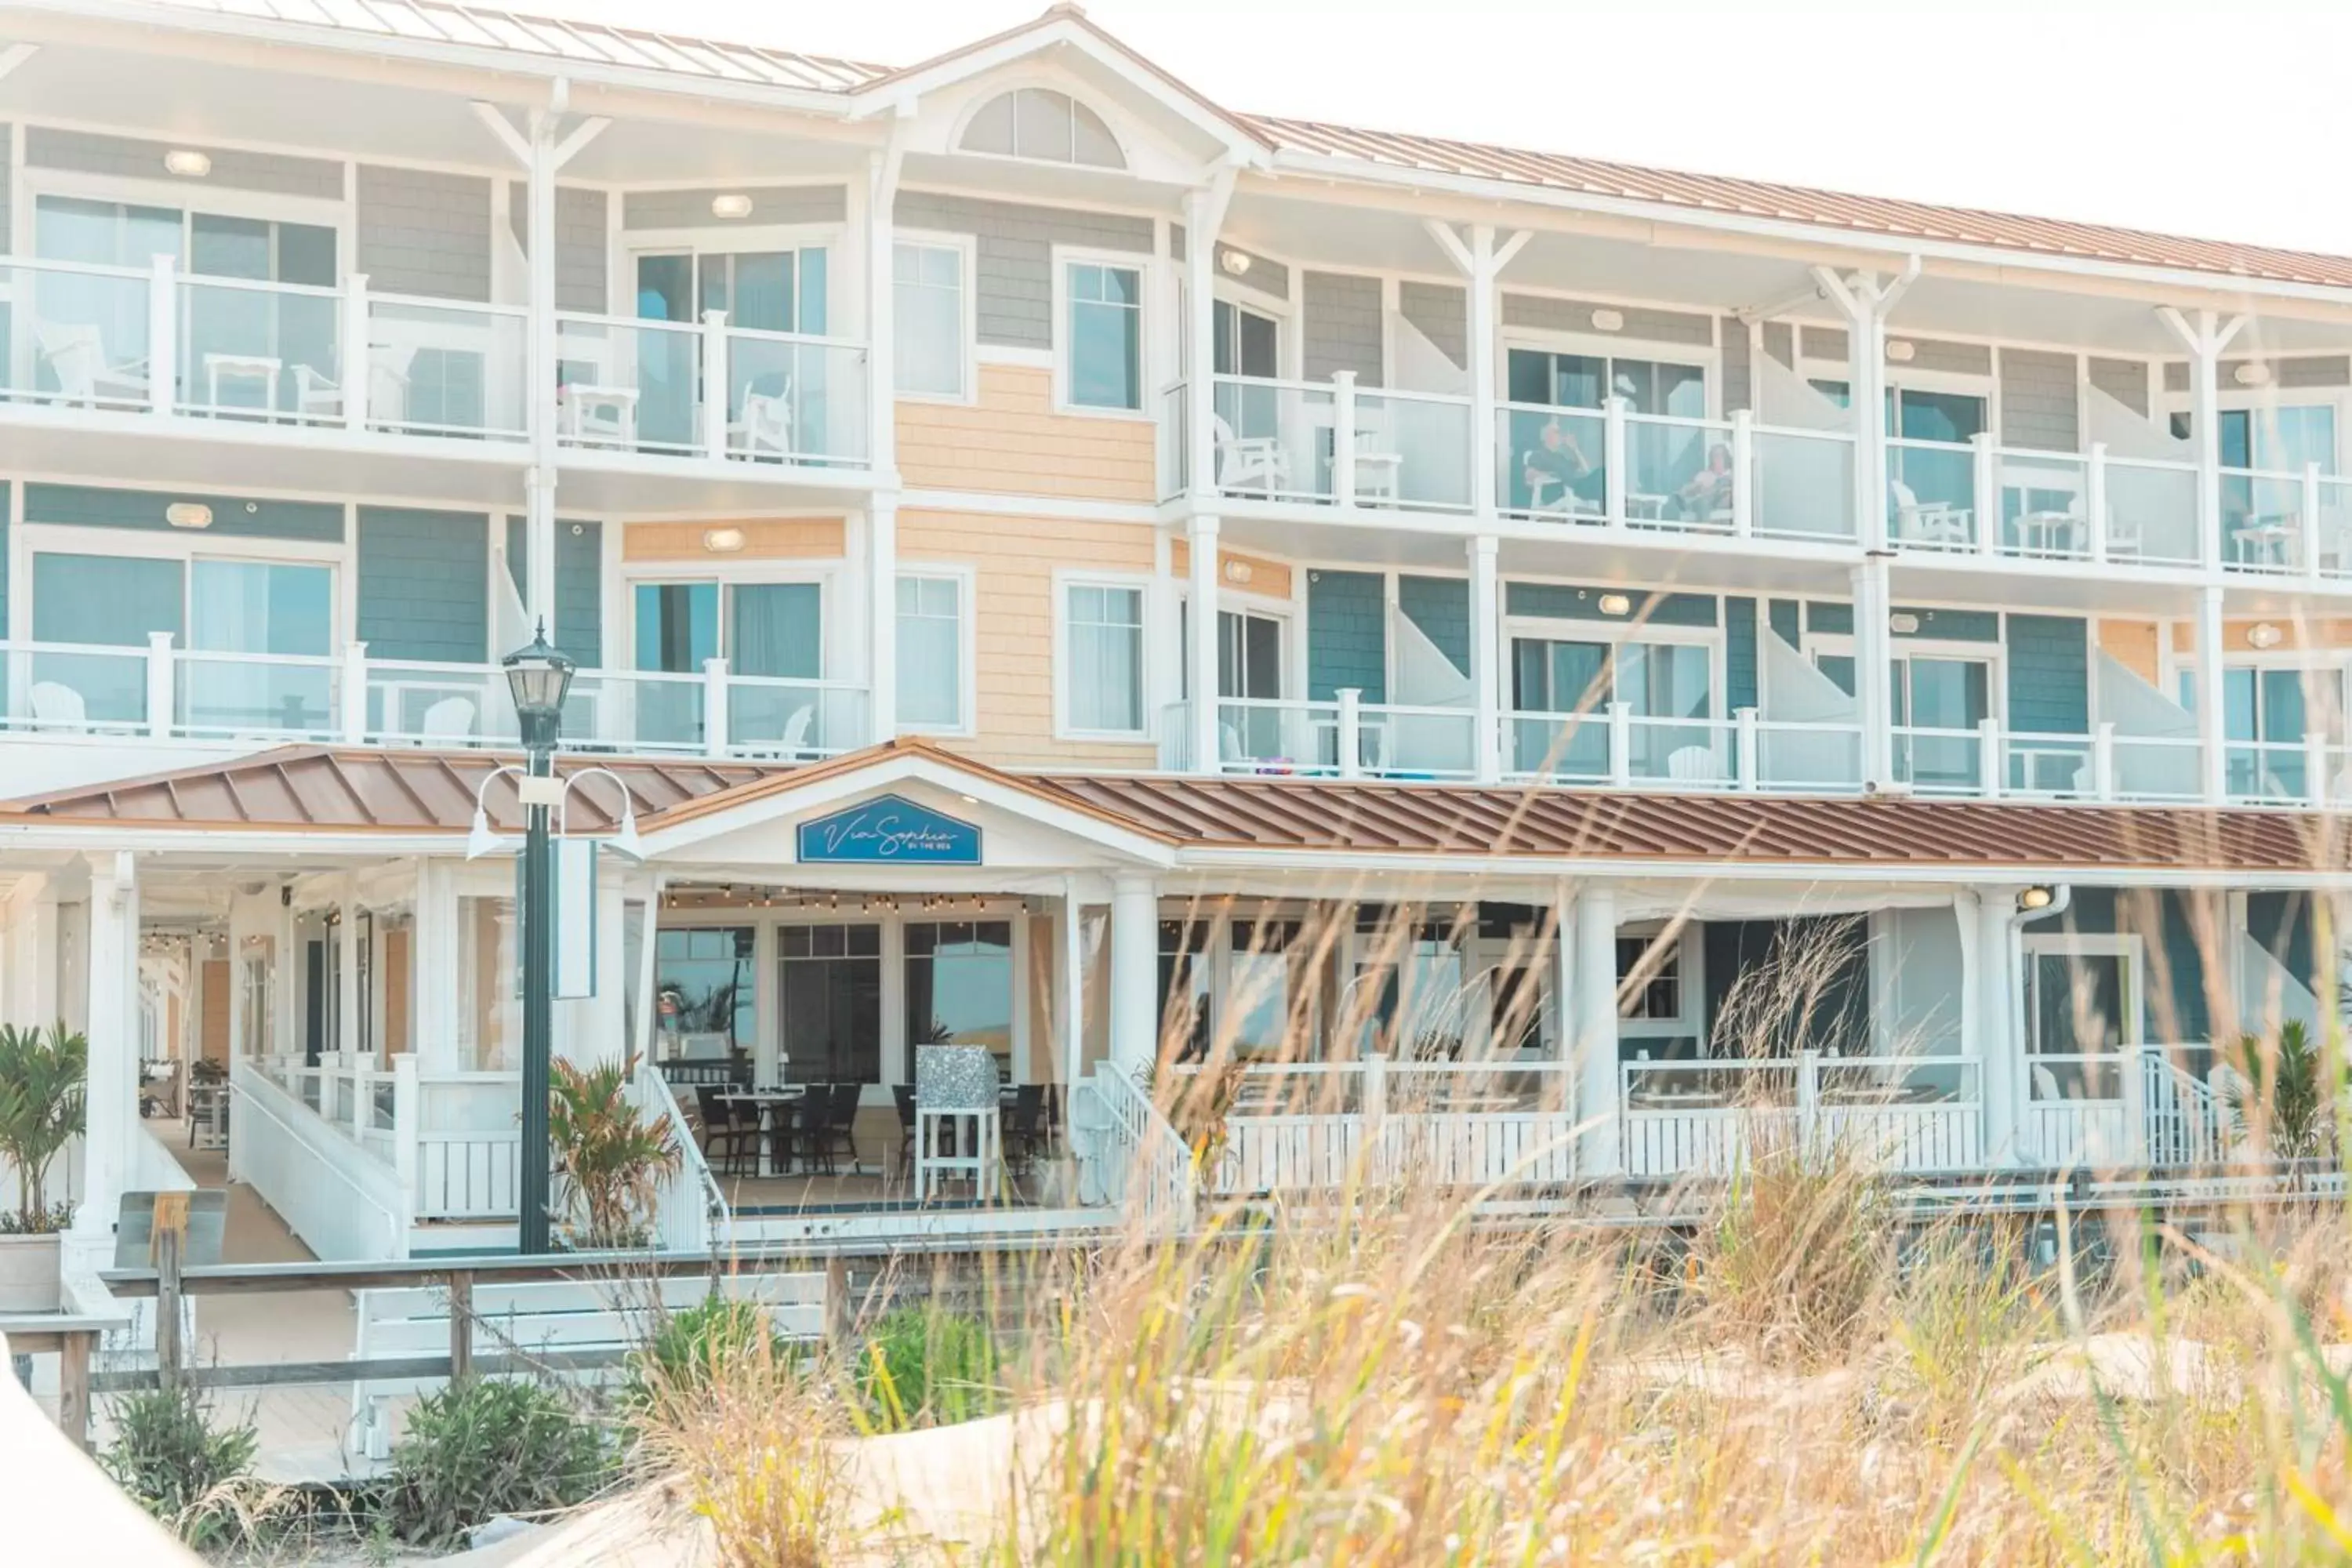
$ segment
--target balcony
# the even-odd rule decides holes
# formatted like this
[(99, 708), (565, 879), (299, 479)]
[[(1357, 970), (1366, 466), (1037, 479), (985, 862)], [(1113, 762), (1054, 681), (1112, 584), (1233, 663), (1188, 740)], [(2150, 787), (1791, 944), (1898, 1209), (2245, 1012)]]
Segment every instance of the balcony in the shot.
[[(1218, 702), (1219, 771), (1232, 773), (1425, 781), (1462, 781), (1475, 777), (1476, 715), (1465, 708), (1362, 703), (1351, 689), (1331, 701), (1223, 698)], [(1160, 731), (1160, 767), (1171, 772), (1192, 771), (1189, 702), (1178, 702), (1164, 709)]]
[[(557, 316), (558, 438), (565, 447), (583, 451), (827, 468), (863, 468), (867, 462), (868, 353), (865, 345), (845, 340), (729, 327), (721, 311), (698, 324), (571, 314)], [(710, 395), (713, 387), (725, 389), (723, 408)]]
[[(1228, 498), (1309, 505), (1381, 508), (1467, 515), (1475, 504), (1470, 467), (1472, 407), (1468, 397), (1386, 389), (1358, 389), (1352, 374), (1343, 373), (1328, 383), (1220, 374), (1212, 378), (1215, 489)], [(1189, 479), (1186, 388), (1180, 382), (1162, 394), (1163, 489), (1170, 496), (1186, 489)]]
[[(518, 747), (520, 732), (503, 669), (495, 665), (374, 659), (359, 644), (329, 657), (215, 652), (175, 647), (170, 634), (156, 634), (144, 647), (22, 641), (0, 642), (5, 687), (0, 730), (26, 736), (266, 745), (308, 743)], [(563, 745), (575, 752), (656, 752), (806, 762), (854, 749), (869, 741), (866, 689), (860, 684), (739, 674), (714, 658), (698, 674), (590, 669), (576, 676), (566, 708)]]
[(1505, 712), (1503, 769), (1512, 780), (1617, 789), (1664, 788), (1678, 792), (1738, 791), (1794, 794), (1859, 794), (1864, 776), (1860, 726), (1763, 721), (1749, 708), (1727, 720), (1638, 716), (1624, 702), (1610, 702), (1583, 712)]
[(1893, 546), (1908, 552), (2189, 568), (2200, 565), (2197, 468), (2193, 463), (2112, 458), (2098, 445), (2086, 454), (2001, 447), (1981, 435), (1970, 443), (1954, 443), (1896, 437), (1888, 439), (1888, 536)]

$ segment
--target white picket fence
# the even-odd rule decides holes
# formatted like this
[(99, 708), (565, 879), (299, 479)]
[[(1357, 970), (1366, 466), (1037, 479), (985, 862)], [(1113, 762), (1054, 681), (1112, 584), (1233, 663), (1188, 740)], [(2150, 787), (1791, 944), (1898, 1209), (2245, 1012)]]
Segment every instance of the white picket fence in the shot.
[(405, 1257), (410, 1222), (408, 1197), (393, 1167), (299, 1100), (252, 1059), (233, 1062), (230, 1081), (234, 1102), (229, 1162), (231, 1180), (247, 1182), (321, 1261), (360, 1261)]
[(1840, 1152), (1882, 1169), (1920, 1173), (1973, 1170), (1983, 1165), (1981, 1088), (1977, 1062), (1955, 1058), (1839, 1058), (1807, 1051), (1793, 1058), (1628, 1061), (1620, 1065), (1620, 1153), (1625, 1173), (1635, 1177), (1729, 1176), (1759, 1149), (1773, 1147)]

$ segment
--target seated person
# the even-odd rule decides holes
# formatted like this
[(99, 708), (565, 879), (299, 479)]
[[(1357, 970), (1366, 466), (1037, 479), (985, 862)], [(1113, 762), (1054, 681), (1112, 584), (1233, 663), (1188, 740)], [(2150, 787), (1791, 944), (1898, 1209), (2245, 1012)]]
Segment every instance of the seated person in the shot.
[(1706, 464), (1675, 493), (1680, 517), (1687, 520), (1703, 521), (1718, 510), (1727, 510), (1731, 503), (1733, 478), (1730, 450), (1727, 445), (1717, 442), (1710, 447)]
[(1541, 507), (1565, 506), (1570, 495), (1599, 505), (1605, 492), (1605, 477), (1582, 451), (1575, 439), (1554, 417), (1540, 428), (1537, 444), (1524, 454), (1524, 478), (1532, 503)]

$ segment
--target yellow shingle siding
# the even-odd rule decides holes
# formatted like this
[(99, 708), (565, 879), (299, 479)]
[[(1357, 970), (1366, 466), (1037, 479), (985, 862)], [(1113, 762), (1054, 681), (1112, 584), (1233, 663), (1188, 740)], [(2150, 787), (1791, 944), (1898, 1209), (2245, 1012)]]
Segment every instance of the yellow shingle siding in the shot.
[(898, 458), (901, 476), (909, 485), (938, 489), (1145, 503), (1156, 500), (1155, 426), (1145, 419), (1056, 413), (1053, 405), (1053, 371), (1041, 367), (982, 363), (979, 368), (979, 399), (972, 405), (900, 402), (897, 410)]
[(898, 557), (904, 564), (958, 564), (972, 569), (974, 584), (976, 721), (971, 739), (946, 739), (941, 743), (992, 764), (1145, 768), (1154, 764), (1156, 747), (1147, 742), (1056, 742), (1054, 737), (1054, 584), (1056, 570), (1072, 569), (1148, 574), (1153, 567), (1153, 532), (1150, 526), (1048, 518), (1014, 518), (906, 510), (898, 516)]
[[(837, 517), (754, 520), (629, 522), (624, 531), (624, 560), (630, 562), (765, 559), (834, 559), (845, 554), (845, 523)], [(744, 535), (741, 550), (713, 553), (704, 541), (713, 530), (731, 528)]]

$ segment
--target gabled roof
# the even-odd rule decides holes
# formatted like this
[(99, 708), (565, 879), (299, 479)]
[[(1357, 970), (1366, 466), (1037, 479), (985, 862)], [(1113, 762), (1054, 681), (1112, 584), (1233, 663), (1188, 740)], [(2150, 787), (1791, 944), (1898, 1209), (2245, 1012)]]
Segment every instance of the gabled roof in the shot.
[[(1057, 5), (1028, 23), (901, 68), (765, 47), (713, 41), (648, 28), (625, 28), (443, 0), (105, 0), (104, 10), (164, 18), (173, 10), (367, 37), (501, 50), (561, 65), (641, 70), (696, 81), (886, 100), (894, 89), (956, 74), (1001, 47), (1034, 36), (1085, 37), (1100, 55), (1114, 55), (1252, 146), (1316, 163), (1320, 172), (1389, 176), (1418, 173), (1725, 217), (1768, 220), (1830, 231), (2307, 287), (2352, 289), (2352, 257), (2207, 239), (2126, 227), (1834, 192), (1798, 185), (1676, 172), (1549, 153), (1227, 110), (1101, 29), (1073, 5)], [(51, 9), (74, 9), (92, 0), (34, 0)]]
[[(1659, 866), (1916, 869), (2027, 867), (2062, 871), (2307, 876), (2352, 870), (2344, 819), (2287, 811), (2176, 809), (1872, 798), (1810, 798), (1575, 791), (1286, 778), (1006, 773), (918, 739), (901, 739), (809, 766), (651, 758), (560, 760), (565, 773), (606, 766), (626, 784), (646, 837), (740, 810), (763, 817), (804, 793), (815, 803), (855, 793), (866, 774), (877, 789), (916, 763), (950, 778), (1031, 798), (1049, 813), (1071, 813), (1176, 851), (1394, 857), (1400, 855)], [(173, 773), (51, 793), (0, 805), (0, 829), (39, 826), (464, 835), (482, 781), (508, 759), (490, 753), (298, 747)], [(619, 804), (609, 790), (583, 787), (573, 826), (593, 833), (613, 826)], [(510, 782), (499, 781), (487, 795), (494, 826), (513, 832), (521, 820)]]

